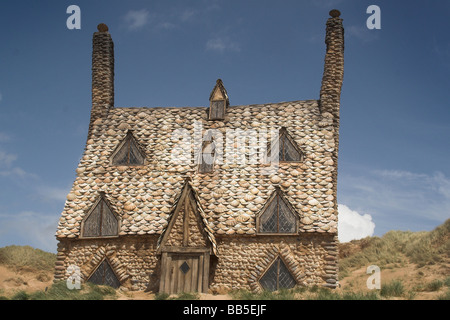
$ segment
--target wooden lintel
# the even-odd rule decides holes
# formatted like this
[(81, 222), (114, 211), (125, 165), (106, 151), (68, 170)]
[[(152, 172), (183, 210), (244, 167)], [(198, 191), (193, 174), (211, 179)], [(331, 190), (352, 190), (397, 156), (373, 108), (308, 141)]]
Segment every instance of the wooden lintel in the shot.
[(168, 246), (164, 246), (160, 248), (162, 253), (166, 252), (175, 253), (203, 253), (207, 252), (208, 253), (210, 252), (210, 248), (208, 247), (184, 247)]

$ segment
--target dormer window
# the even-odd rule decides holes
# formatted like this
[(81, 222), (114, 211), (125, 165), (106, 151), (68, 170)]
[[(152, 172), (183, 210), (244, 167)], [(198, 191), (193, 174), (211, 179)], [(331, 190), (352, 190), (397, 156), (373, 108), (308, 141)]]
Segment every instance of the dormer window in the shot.
[(144, 155), (140, 150), (139, 146), (131, 131), (128, 132), (125, 138), (119, 145), (116, 150), (113, 154), (112, 159), (112, 164), (118, 166), (135, 166), (144, 165), (144, 159), (145, 159)]
[(225, 120), (226, 110), (229, 104), (229, 101), (227, 93), (221, 79), (218, 79), (215, 86), (210, 95), (210, 105), (208, 117), (209, 120)]
[(269, 199), (257, 219), (258, 233), (276, 234), (292, 234), (297, 232), (297, 215), (287, 200), (284, 196), (282, 191), (277, 187), (275, 191)]

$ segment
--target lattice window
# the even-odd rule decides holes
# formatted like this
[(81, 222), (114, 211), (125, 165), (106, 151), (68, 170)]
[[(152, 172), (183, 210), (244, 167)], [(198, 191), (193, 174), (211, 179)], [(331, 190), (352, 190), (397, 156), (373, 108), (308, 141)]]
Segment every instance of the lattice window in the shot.
[(264, 289), (271, 291), (275, 291), (284, 288), (290, 289), (296, 285), (296, 281), (289, 270), (280, 257), (278, 257), (261, 278), (259, 282)]
[(107, 259), (104, 259), (102, 262), (91, 276), (89, 277), (88, 282), (90, 282), (99, 285), (107, 285), (116, 288), (120, 287), (120, 281), (119, 281)]
[(102, 195), (99, 202), (96, 205), (90, 212), (83, 222), (83, 228), (82, 233), (83, 237), (94, 237), (117, 236), (118, 234), (118, 229), (119, 221), (117, 216), (113, 213), (108, 204)]
[(282, 196), (282, 192), (280, 190), (276, 190), (275, 192), (268, 201), (263, 212), (262, 213), (259, 218), (259, 232), (264, 233), (295, 233), (297, 230), (297, 223), (296, 214), (292, 210), (288, 204), (286, 199)]
[(113, 155), (112, 162), (113, 165), (133, 166), (144, 165), (144, 161), (145, 157), (139, 149), (138, 145), (131, 132), (129, 132), (124, 140), (119, 147), (118, 151)]
[(289, 134), (285, 128), (281, 128), (279, 132), (279, 136), (278, 140), (273, 143), (269, 149), (270, 150), (269, 154), (271, 155), (278, 150), (278, 161), (283, 162), (301, 162), (303, 159), (303, 153), (299, 148), (296, 143)]

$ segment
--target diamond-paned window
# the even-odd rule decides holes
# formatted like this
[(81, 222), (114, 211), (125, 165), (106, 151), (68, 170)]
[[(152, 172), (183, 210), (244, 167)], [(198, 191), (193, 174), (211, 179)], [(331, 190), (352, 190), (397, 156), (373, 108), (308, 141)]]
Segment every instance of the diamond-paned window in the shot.
[(288, 288), (286, 289), (292, 288), (296, 285), (296, 281), (280, 257), (278, 257), (275, 261), (261, 278), (259, 282), (264, 289), (271, 291), (275, 291), (284, 288)]
[(259, 218), (259, 232), (264, 233), (294, 233), (297, 231), (296, 214), (292, 210), (288, 204), (286, 199), (282, 195), (280, 190), (277, 190), (271, 197), (263, 212)]
[(107, 285), (116, 288), (120, 287), (120, 282), (116, 276), (111, 266), (107, 260), (105, 259), (98, 267), (94, 273), (89, 277), (88, 282), (90, 282), (99, 285)]

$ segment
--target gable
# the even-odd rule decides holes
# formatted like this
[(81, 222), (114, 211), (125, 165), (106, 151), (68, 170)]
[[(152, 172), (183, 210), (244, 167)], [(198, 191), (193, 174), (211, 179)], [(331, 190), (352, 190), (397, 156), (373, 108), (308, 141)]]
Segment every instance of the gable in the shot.
[(159, 241), (158, 240), (159, 252), (163, 247), (194, 248), (205, 248), (212, 247), (213, 252), (215, 245), (214, 237), (205, 223), (201, 208), (196, 198), (196, 195), (191, 185), (187, 181), (170, 215), (168, 225), (161, 235)]
[(201, 223), (190, 204), (189, 197), (186, 197), (180, 204), (181, 208), (176, 215), (173, 217), (174, 221), (172, 228), (168, 232), (167, 240), (165, 244), (166, 246), (187, 247), (207, 247), (207, 239), (204, 233), (201, 229)]

